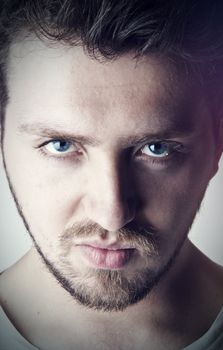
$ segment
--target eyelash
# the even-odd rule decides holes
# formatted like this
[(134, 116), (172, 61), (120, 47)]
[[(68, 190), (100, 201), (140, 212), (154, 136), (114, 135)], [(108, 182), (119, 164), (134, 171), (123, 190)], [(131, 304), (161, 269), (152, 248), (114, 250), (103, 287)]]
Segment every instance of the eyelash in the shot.
[[(155, 140), (144, 144), (139, 148), (135, 151), (132, 152), (132, 155), (137, 157), (136, 159), (142, 160), (146, 162), (150, 162), (153, 165), (166, 165), (174, 160), (177, 161), (179, 160), (188, 153), (188, 149), (184, 147), (181, 143), (174, 141), (159, 140)], [(69, 161), (70, 160), (74, 161), (78, 161), (81, 156), (84, 152), (80, 152), (82, 146), (78, 146), (78, 143), (75, 143), (67, 139), (59, 138), (55, 138), (47, 141), (36, 147), (40, 154), (53, 160)], [(44, 151), (44, 146), (54, 141), (59, 141), (63, 142), (64, 141), (68, 142), (72, 145), (74, 145), (78, 147), (77, 151), (71, 152), (69, 154), (59, 155), (51, 154), (45, 150)], [(147, 155), (142, 153), (143, 148), (147, 145), (155, 144), (156, 143), (162, 143), (168, 146), (170, 146), (171, 150), (169, 155), (162, 157), (155, 157)]]
[[(135, 152), (138, 153), (138, 158), (143, 161), (152, 163), (152, 165), (161, 165), (159, 166), (166, 165), (174, 161), (178, 162), (179, 161), (183, 159), (189, 152), (189, 149), (187, 148), (182, 144), (178, 142), (174, 141), (158, 140), (153, 140), (155, 141), (151, 141), (145, 145), (142, 146)], [(171, 150), (169, 155), (162, 157), (149, 156), (147, 155), (142, 153), (142, 149), (147, 145), (155, 144), (156, 143), (162, 143), (168, 146), (170, 146)]]
[[(63, 161), (68, 160), (78, 160), (79, 156), (82, 156), (79, 154), (81, 147), (78, 147), (78, 144), (72, 142), (67, 139), (59, 138), (54, 138), (47, 141), (36, 147), (41, 155), (45, 157), (49, 158), (52, 160), (59, 160)], [(77, 146), (77, 151), (71, 152), (69, 154), (59, 155), (51, 154), (43, 148), (51, 142), (55, 141), (67, 142), (73, 145)]]

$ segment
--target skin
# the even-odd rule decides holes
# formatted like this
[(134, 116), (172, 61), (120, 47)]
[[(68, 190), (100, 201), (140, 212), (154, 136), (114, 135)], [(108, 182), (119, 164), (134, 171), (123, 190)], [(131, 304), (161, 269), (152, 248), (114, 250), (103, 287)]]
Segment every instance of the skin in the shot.
[[(152, 349), (178, 349), (189, 344), (202, 335), (214, 320), (222, 305), (223, 278), (221, 268), (202, 255), (185, 237), (197, 211), (209, 182), (216, 172), (221, 151), (213, 126), (209, 108), (198, 87), (190, 82), (181, 70), (168, 59), (151, 56), (136, 61), (130, 53), (116, 60), (100, 62), (89, 58), (81, 48), (67, 48), (58, 44), (51, 46), (32, 38), (12, 45), (10, 54), (8, 82), (10, 100), (7, 106), (2, 151), (8, 177), (29, 230), (44, 257), (74, 286), (78, 279), (71, 276), (75, 273), (84, 289), (95, 290), (101, 298), (109, 287), (103, 286), (95, 271), (75, 245), (96, 241), (107, 246), (119, 242), (119, 231), (132, 225), (154, 228), (157, 244), (149, 257), (136, 251), (135, 256), (119, 270), (125, 278), (131, 279), (145, 267), (156, 277), (169, 263), (172, 257), (178, 255), (175, 264), (145, 298), (121, 311), (103, 312), (80, 305), (66, 290), (59, 285), (34, 248), (19, 262), (1, 276), (0, 289), (2, 307), (23, 335), (31, 342), (42, 349), (68, 349), (75, 345), (75, 349), (112, 349), (146, 349), (150, 343)], [(60, 262), (65, 253), (60, 239), (75, 225), (86, 226), (90, 223), (100, 229), (79, 237), (72, 230), (72, 240), (66, 240), (66, 264)], [(52, 146), (52, 140), (72, 140), (71, 148), (61, 156)], [(159, 157), (147, 147), (161, 141), (168, 145), (169, 154)], [(127, 235), (124, 243), (129, 242)], [(86, 273), (91, 276), (86, 280)]]

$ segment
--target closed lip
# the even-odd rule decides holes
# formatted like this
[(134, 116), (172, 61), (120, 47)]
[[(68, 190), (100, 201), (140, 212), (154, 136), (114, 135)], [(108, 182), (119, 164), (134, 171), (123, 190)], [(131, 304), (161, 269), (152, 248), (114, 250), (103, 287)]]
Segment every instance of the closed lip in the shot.
[(77, 245), (77, 249), (79, 247), (83, 255), (90, 265), (98, 269), (108, 269), (110, 270), (115, 269), (119, 269), (123, 268), (129, 262), (131, 258), (134, 254), (135, 249), (131, 248), (124, 247), (119, 244), (106, 245), (102, 244), (95, 243), (85, 244), (81, 244)]
[(76, 245), (78, 246), (86, 246), (91, 247), (97, 249), (112, 250), (110, 251), (121, 250), (135, 249), (135, 248), (129, 245), (128, 246), (115, 243), (115, 244), (106, 245), (102, 243), (95, 243), (89, 242), (86, 242), (82, 243)]

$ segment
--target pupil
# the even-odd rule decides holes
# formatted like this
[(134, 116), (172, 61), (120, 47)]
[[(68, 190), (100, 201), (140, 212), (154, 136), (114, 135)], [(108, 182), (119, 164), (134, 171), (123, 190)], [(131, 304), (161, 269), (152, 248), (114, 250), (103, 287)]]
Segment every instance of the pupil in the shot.
[(56, 141), (54, 144), (57, 151), (66, 151), (69, 147), (69, 143), (65, 141)]
[(157, 154), (164, 154), (162, 153), (166, 152), (166, 146), (161, 143), (155, 143), (157, 144), (152, 144), (150, 147), (151, 151)]

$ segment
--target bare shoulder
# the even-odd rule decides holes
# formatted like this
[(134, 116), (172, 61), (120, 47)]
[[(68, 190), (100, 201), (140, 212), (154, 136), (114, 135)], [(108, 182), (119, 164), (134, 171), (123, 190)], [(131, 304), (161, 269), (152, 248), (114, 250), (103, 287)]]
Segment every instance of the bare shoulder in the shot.
[(6, 294), (7, 277), (7, 270), (0, 272), (0, 306), (2, 306), (3, 305)]
[(5, 270), (6, 271), (1, 272), (0, 277), (0, 305), (3, 309), (7, 309), (9, 304), (11, 304), (12, 292), (15, 287), (13, 287), (13, 280), (12, 275), (13, 277), (13, 270), (12, 272), (10, 267), (9, 269)]
[(27, 338), (26, 333), (25, 320), (29, 319), (28, 314), (31, 304), (29, 296), (29, 290), (27, 284), (28, 275), (27, 266), (29, 266), (25, 256), (17, 262), (6, 270), (0, 274), (0, 306), (3, 310), (7, 317), (10, 321), (16, 328), (23, 337)]
[(4, 278), (2, 278), (4, 271), (2, 272), (0, 272), (0, 308), (2, 305), (3, 293), (2, 290), (3, 286), (2, 279)]
[(209, 262), (207, 272), (207, 278), (211, 278), (211, 280), (213, 284), (216, 288), (218, 290), (222, 292), (223, 294), (223, 266), (220, 265), (216, 263), (209, 259), (208, 258)]
[(24, 258), (23, 256), (20, 260), (10, 267), (8, 268), (0, 274), (0, 304), (5, 311), (9, 310), (10, 311), (13, 307), (13, 305), (18, 305), (21, 301), (21, 295), (25, 293), (23, 288), (25, 280), (26, 271), (24, 269)]
[(203, 263), (203, 267), (201, 264), (201, 271), (203, 270), (203, 272), (201, 272), (201, 278), (202, 282), (204, 295), (208, 298), (207, 303), (211, 306), (212, 304), (213, 309), (214, 309), (219, 311), (223, 306), (223, 266), (220, 265), (205, 257)]
[(216, 318), (223, 306), (223, 267), (212, 260), (197, 248), (196, 246), (192, 245), (188, 274), (192, 277), (189, 278), (190, 284), (188, 287), (191, 292), (193, 296), (193, 308), (195, 312), (195, 316), (193, 317), (198, 317), (197, 321), (202, 320), (204, 324), (204, 328), (208, 329), (213, 322)]

